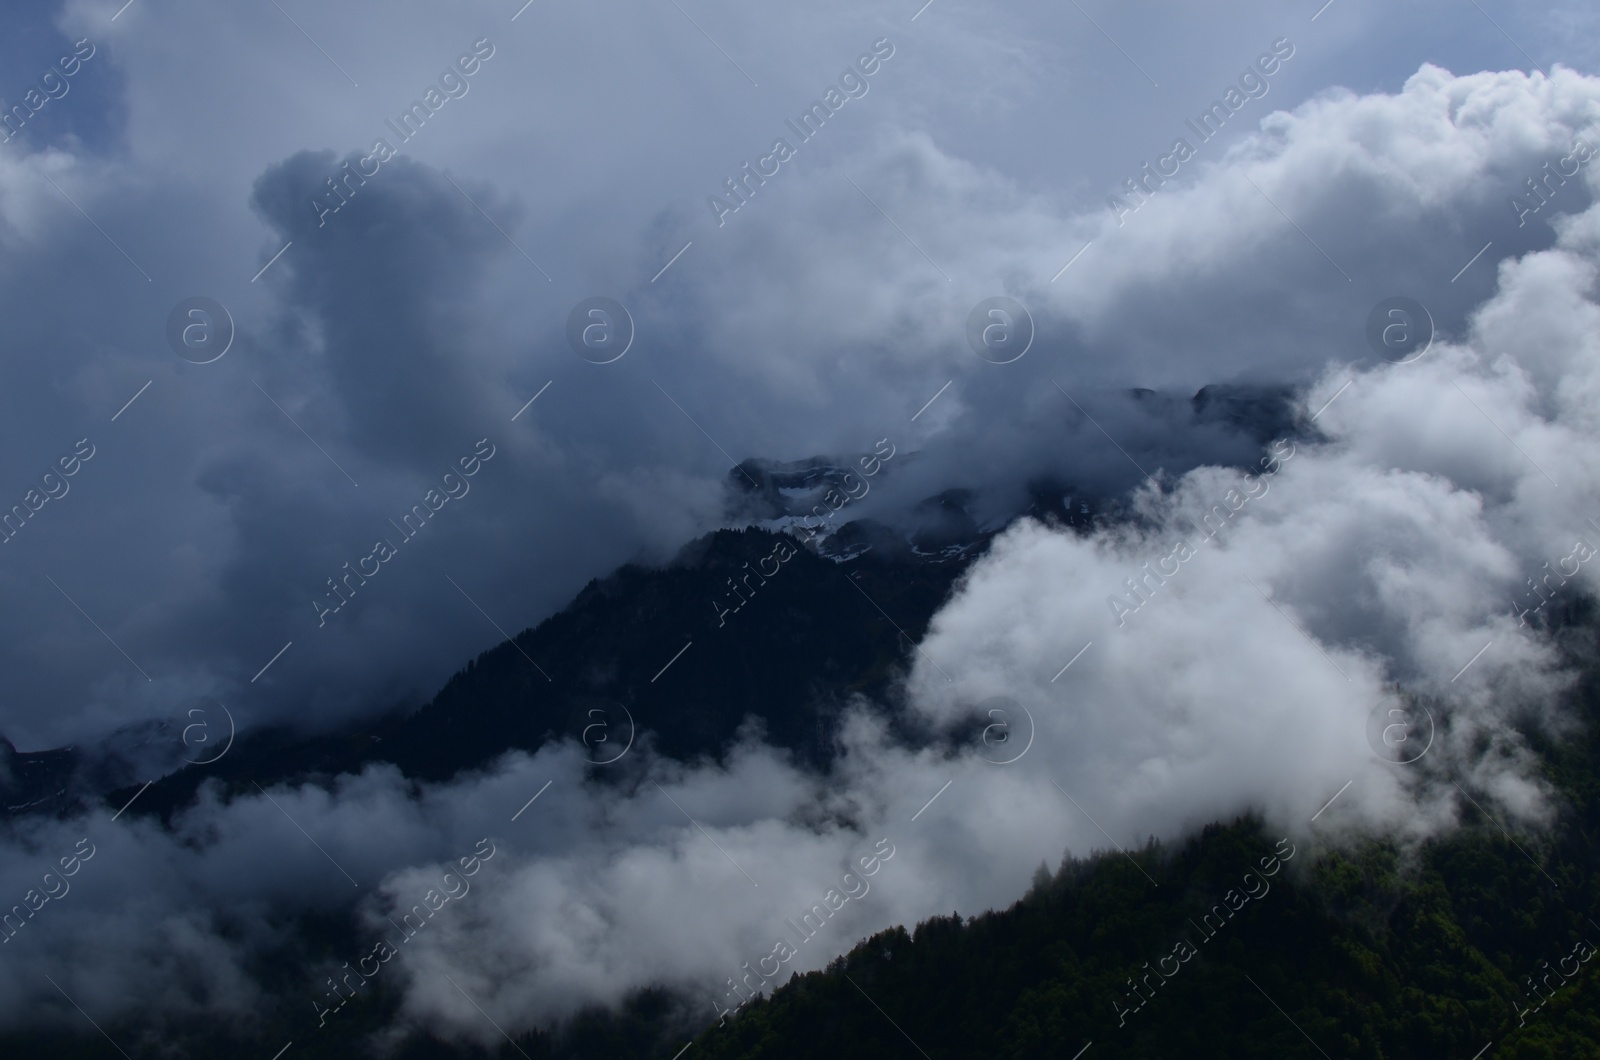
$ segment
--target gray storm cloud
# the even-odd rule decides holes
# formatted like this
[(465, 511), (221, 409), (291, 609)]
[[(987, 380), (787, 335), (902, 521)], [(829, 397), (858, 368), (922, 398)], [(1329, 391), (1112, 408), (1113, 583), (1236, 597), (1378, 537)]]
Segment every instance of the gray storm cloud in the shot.
[[(1527, 726), (1565, 727), (1555, 705), (1569, 678), (1549, 637), (1511, 606), (1549, 557), (1586, 556), (1575, 541), (1600, 542), (1587, 501), (1594, 495), (1592, 392), (1600, 366), (1584, 321), (1594, 310), (1593, 212), (1563, 224), (1559, 247), (1502, 266), (1501, 292), (1474, 314), (1469, 332), (1407, 365), (1332, 365), (1304, 394), (1307, 415), (1339, 395), (1316, 420), (1322, 440), (1279, 448), (1258, 474), (1203, 468), (1136, 495), (1138, 522), (1082, 536), (1025, 520), (1001, 537), (937, 617), (907, 680), (914, 707), (936, 723), (955, 723), (995, 694), (1026, 704), (1034, 724), (1032, 753), (1003, 768), (970, 753), (953, 759), (887, 744), (865, 708), (847, 729), (840, 764), (819, 793), (796, 784), (794, 808), (849, 805), (856, 828), (831, 830), (734, 810), (742, 754), (727, 773), (693, 774), (676, 795), (716, 845), (681, 827), (654, 842), (508, 863), (506, 884), (483, 899), (494, 911), (453, 922), (424, 949), (431, 968), (472, 978), (476, 999), (499, 1021), (555, 1016), (580, 998), (609, 1000), (674, 975), (719, 1003), (715, 985), (761, 955), (870, 838), (886, 835), (897, 849), (871, 896), (852, 907), (843, 936), (956, 908), (974, 911), (1015, 897), (1038, 858), (1104, 846), (1098, 827), (1126, 846), (1149, 834), (1172, 839), (1209, 820), (1252, 810), (1300, 842), (1331, 843), (1375, 831), (1413, 841), (1450, 829), (1466, 806), (1463, 789), (1525, 829), (1548, 823), (1554, 810), (1521, 739)], [(1378, 759), (1367, 734), (1372, 711), (1403, 706), (1400, 691), (1429, 703), (1438, 727), (1428, 755), (1405, 767)], [(466, 1004), (421, 973), (411, 989), (409, 1011), (434, 1028), (483, 1034)], [(1571, 326), (1538, 326), (1537, 387), (1514, 353), (1478, 353), (1524, 313), (1532, 329), (1552, 301), (1572, 309)], [(1190, 546), (1137, 596), (1125, 584), (1181, 542)], [(819, 967), (829, 954), (796, 946), (795, 970)], [(1570, 593), (1593, 591), (1593, 567), (1577, 564)], [(646, 790), (638, 802), (671, 820), (672, 810)], [(1336, 806), (1317, 811), (1349, 782)]]
[[(719, 523), (725, 460), (847, 452), (883, 435), (930, 457), (881, 496), (907, 507), (952, 484), (984, 486), (997, 513), (1041, 475), (1112, 493), (1132, 482), (1121, 458), (1051, 383), (1058, 382), (1147, 467), (1249, 462), (1236, 436), (1186, 437), (1103, 396), (1134, 385), (1185, 394), (1217, 382), (1299, 383), (1360, 352), (1358, 323), (1373, 302), (1435, 275), (1428, 302), (1441, 326), (1459, 332), (1499, 259), (1549, 246), (1551, 221), (1585, 204), (1579, 177), (1521, 228), (1505, 202), (1592, 114), (1592, 84), (1570, 70), (1454, 76), (1429, 66), (1396, 94), (1331, 92), (1281, 112), (1373, 51), (1325, 18), (1303, 33), (1262, 3), (1186, 15), (1182, 31), (1137, 39), (1162, 59), (1162, 93), (1134, 94), (1141, 76), (1072, 10), (956, 11), (941, 20), (871, 6), (739, 14), (719, 44), (758, 74), (754, 87), (674, 10), (617, 20), (609, 10), (564, 9), (511, 19), (494, 5), (404, 5), (383, 21), (355, 8), (320, 13), (319, 53), (273, 8), (193, 11), (143, 0), (113, 20), (100, 2), (74, 0), (57, 19), (66, 35), (97, 40), (96, 71), (121, 78), (115, 136), (81, 138), (47, 123), (99, 98), (81, 90), (52, 103), (0, 157), (9, 382), (0, 400), (15, 440), (0, 456), (13, 504), (57, 455), (87, 436), (100, 454), (11, 544), (0, 582), (16, 605), (0, 622), (0, 664), (13, 676), (0, 730), (25, 749), (84, 742), (212, 695), (237, 706), (242, 726), (326, 727), (421, 699), (464, 657), (495, 639), (444, 578), (452, 577), (507, 630), (534, 624), (621, 561), (658, 556)], [(488, 436), (503, 454), (464, 500), (327, 629), (312, 603), (458, 455)], [(1287, 32), (1298, 50), (1270, 88), (1122, 225), (1105, 201), (1271, 41)], [(896, 56), (722, 229), (704, 198), (879, 37), (893, 40)], [(462, 99), (448, 103), (323, 226), (311, 201), (478, 39), (497, 48)], [(624, 299), (640, 327), (635, 349), (615, 365), (591, 366), (567, 349), (562, 325), (577, 300), (602, 292)], [(179, 361), (160, 338), (168, 311), (196, 292), (223, 301), (239, 326), (234, 350), (210, 366)], [(974, 303), (1004, 291), (1029, 306), (1039, 334), (1025, 359), (1002, 367), (976, 358), (962, 337)], [(1455, 285), (1441, 282), (1493, 236), (1492, 250)], [(1398, 19), (1351, 1), (1341, 17)], [(1138, 28), (1106, 15), (1106, 29), (1133, 42)], [(547, 102), (577, 85), (584, 108)], [(1318, 254), (1274, 202), (1338, 264)]]
[[(1560, 69), (1554, 79), (1422, 69), (1399, 95), (1332, 93), (1284, 115), (1117, 230), (1108, 215), (1060, 216), (1053, 231), (1099, 232), (1101, 265), (1038, 317), (1077, 321), (1084, 344), (1138, 367), (1166, 363), (1168, 383), (1246, 368), (1298, 383), (1305, 434), (1237, 467), (1145, 465), (1155, 479), (1132, 492), (1129, 520), (1081, 535), (1028, 520), (1012, 526), (967, 575), (908, 664), (908, 704), (933, 726), (956, 725), (992, 696), (1012, 696), (1032, 717), (1031, 749), (1013, 764), (893, 742), (874, 704), (853, 705), (835, 762), (823, 776), (795, 767), (751, 729), (719, 768), (652, 760), (631, 788), (586, 786), (572, 746), (514, 755), (444, 786), (414, 786), (389, 769), (226, 803), (209, 794), (172, 826), (89, 819), (17, 826), (0, 884), (18, 897), (83, 835), (99, 845), (72, 888), (13, 941), (29, 965), (0, 959), (5, 1019), (22, 1022), (48, 999), (32, 969), (44, 968), (98, 1012), (245, 1013), (259, 989), (242, 969), (283, 910), (358, 901), (373, 944), (485, 837), (497, 851), (454, 897), (378, 972), (404, 984), (406, 1018), (447, 1034), (493, 1040), (496, 1032), (443, 976), (447, 973), (501, 1026), (519, 1029), (665, 982), (710, 1020), (736, 977), (787, 936), (795, 951), (780, 973), (818, 967), (871, 931), (953, 909), (971, 913), (1016, 899), (1036, 864), (1117, 842), (1127, 846), (1250, 809), (1302, 843), (1329, 843), (1376, 831), (1415, 841), (1453, 827), (1464, 790), (1523, 829), (1549, 822), (1554, 809), (1521, 740), (1529, 725), (1564, 727), (1555, 705), (1571, 677), (1553, 640), (1526, 612), (1539, 598), (1529, 587), (1585, 540), (1598, 545), (1596, 294), (1600, 210), (1552, 211), (1555, 244), (1475, 267), (1476, 302), (1438, 313), (1443, 332), (1420, 360), (1390, 365), (1366, 354), (1359, 330), (1372, 304), (1398, 284), (1427, 302), (1474, 249), (1418, 273), (1440, 212), (1487, 226), (1514, 218), (1505, 201), (1600, 112), (1600, 82)], [(961, 376), (944, 417), (918, 437), (952, 484), (1021, 477), (1075, 458), (1022, 455), (1034, 421), (1049, 440), (1048, 376), (1019, 398), (1022, 428), (987, 426), (1002, 386), (959, 353), (935, 314), (922, 337)], [(1244, 173), (1320, 234), (1358, 199), (1373, 203), (1403, 231), (1365, 249), (1353, 230), (1324, 246), (1356, 279), (1347, 284), (1238, 177)], [(1406, 768), (1377, 760), (1367, 734), (1372, 711), (1425, 701), (1438, 725), (1429, 754)], [(960, 203), (984, 182), (978, 170), (912, 137), (872, 157), (915, 169), (932, 202)], [(895, 854), (805, 943), (786, 926), (844, 882), (882, 838)], [(882, 317), (866, 331), (887, 337), (933, 301), (921, 276), (876, 288)], [(864, 388), (842, 397), (851, 417), (909, 415), (915, 400)], [(807, 289), (833, 286), (842, 261), (819, 232), (819, 260), (793, 265)], [(508, 445), (508, 464), (585, 459), (542, 438)], [(1038, 291), (1077, 245), (1036, 234)], [(743, 369), (747, 384), (817, 372), (837, 350), (805, 363)], [(1593, 592), (1595, 565), (1583, 560), (1565, 579), (1567, 593)], [(1592, 168), (1570, 182), (1572, 208), (1588, 205)], [(322, 978), (307, 977), (304, 1011), (325, 1000)], [(1041, 357), (1070, 385), (1097, 379)], [(216, 971), (204, 984), (184, 979), (188, 959)], [(867, 267), (899, 276), (904, 261), (886, 256)], [(781, 223), (751, 212), (742, 233)], [(606, 489), (628, 493), (627, 473), (613, 471)], [(728, 358), (732, 337), (719, 337), (710, 356)], [(1117, 329), (1141, 305), (1163, 309)]]

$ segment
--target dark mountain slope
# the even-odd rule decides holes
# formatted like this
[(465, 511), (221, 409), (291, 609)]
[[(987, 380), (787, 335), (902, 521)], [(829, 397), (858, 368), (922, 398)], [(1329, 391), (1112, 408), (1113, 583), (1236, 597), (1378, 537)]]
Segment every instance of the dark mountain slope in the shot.
[[(1073, 1057), (1092, 1040), (1093, 1055), (1187, 1060), (1302, 1057), (1426, 1060), (1483, 1055), (1498, 1060), (1600, 1058), (1600, 982), (1592, 962), (1600, 939), (1600, 668), (1591, 665), (1573, 700), (1584, 721), (1580, 734), (1558, 745), (1538, 738), (1546, 777), (1566, 801), (1553, 834), (1512, 838), (1468, 805), (1462, 832), (1425, 845), (1413, 862), (1382, 841), (1321, 855), (1304, 844), (1270, 877), (1277, 840), (1252, 820), (1212, 826), (1176, 849), (1150, 845), (1132, 861), (1117, 853), (1065, 864), (1053, 877), (1041, 869), (1030, 895), (1010, 909), (964, 921), (957, 915), (879, 934), (820, 972), (798, 977), (695, 1040), (695, 1055), (712, 1060), (798, 1060), (842, 1056), (917, 1058)], [(1202, 920), (1221, 905), (1220, 927)]]
[[(960, 574), (990, 535), (974, 535), (961, 552), (923, 558), (885, 532), (865, 530), (880, 546), (839, 563), (804, 547), (792, 536), (751, 529), (719, 531), (687, 547), (677, 561), (663, 568), (628, 566), (587, 586), (567, 609), (481, 655), (456, 674), (421, 711), (314, 739), (275, 730), (244, 738), (216, 764), (184, 769), (153, 784), (129, 812), (166, 815), (190, 801), (200, 783), (215, 776), (230, 790), (357, 771), (369, 762), (392, 761), (413, 779), (439, 781), (484, 764), (508, 749), (535, 750), (550, 740), (579, 736), (591, 709), (603, 709), (612, 739), (623, 740), (629, 714), (640, 732), (650, 731), (658, 752), (682, 759), (720, 753), (748, 714), (764, 719), (770, 741), (815, 764), (829, 757), (833, 731), (830, 704), (856, 690), (880, 696)], [(138, 788), (113, 791), (106, 801), (119, 806)], [(747, 601), (740, 606), (728, 581), (737, 574)], [(772, 558), (777, 549), (793, 554), (780, 563)], [(596, 747), (597, 760), (617, 752)], [(777, 571), (765, 580), (751, 570)]]
[[(720, 625), (714, 601), (733, 606), (727, 579), (768, 557), (779, 538), (766, 531), (722, 531), (687, 547), (678, 562), (661, 569), (629, 566), (590, 584), (567, 609), (468, 663), (420, 711), (408, 706), (329, 734), (309, 736), (289, 729), (258, 730), (240, 737), (223, 760), (175, 771), (145, 789), (129, 813), (166, 815), (191, 801), (200, 782), (215, 776), (230, 790), (357, 771), (371, 762), (394, 762), (415, 779), (442, 780), (511, 749), (535, 750), (551, 738), (582, 733), (589, 710), (605, 710), (613, 737), (626, 732), (626, 714), (655, 735), (657, 749), (676, 758), (719, 753), (747, 713), (766, 719), (771, 739), (815, 764), (831, 746), (827, 703), (854, 690), (882, 692), (893, 665), (905, 658), (959, 574), (1000, 527), (1024, 513), (1084, 530), (1115, 507), (1114, 499), (1086, 487), (1064, 468), (1031, 484), (1023, 507), (977, 519), (974, 490), (953, 487), (896, 516), (896, 527), (842, 518), (816, 550), (797, 554), (752, 600)], [(115, 734), (104, 746), (21, 753), (0, 746), (0, 819), (23, 814), (69, 816), (95, 803), (120, 806), (140, 790), (139, 781), (191, 758), (178, 736), (188, 719), (150, 723)], [(1290, 387), (1222, 383), (1189, 395), (1140, 389), (1105, 398), (1137, 409), (1166, 444), (1151, 458), (1176, 473), (1210, 459), (1249, 465), (1268, 438), (1301, 433)], [(819, 456), (800, 461), (747, 460), (727, 474), (729, 518), (763, 520), (806, 515), (833, 489), (850, 492), (846, 477), (862, 458)], [(888, 476), (917, 461), (921, 454), (901, 451), (881, 466)], [(848, 584), (840, 571), (850, 571), (865, 594)], [(655, 676), (692, 640), (667, 673)]]

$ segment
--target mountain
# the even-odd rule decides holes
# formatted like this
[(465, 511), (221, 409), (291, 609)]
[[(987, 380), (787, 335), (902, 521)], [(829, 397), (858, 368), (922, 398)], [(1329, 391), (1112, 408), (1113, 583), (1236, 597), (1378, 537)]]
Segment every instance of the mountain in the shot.
[[(757, 528), (718, 531), (690, 543), (666, 566), (629, 565), (586, 586), (565, 610), (468, 661), (420, 710), (390, 714), (322, 736), (277, 729), (242, 734), (224, 757), (204, 765), (185, 765), (179, 735), (169, 725), (120, 734), (108, 745), (22, 754), (5, 747), (16, 763), (4, 791), (5, 814), (66, 813), (96, 800), (119, 809), (141, 786), (105, 763), (130, 761), (157, 729), (174, 751), (173, 771), (156, 779), (127, 812), (165, 817), (191, 802), (201, 782), (215, 778), (227, 792), (356, 772), (370, 763), (391, 762), (415, 780), (441, 781), (486, 764), (507, 749), (534, 751), (549, 741), (581, 736), (589, 710), (606, 710), (610, 719), (631, 717), (638, 733), (650, 732), (656, 752), (684, 760), (721, 753), (748, 714), (763, 719), (769, 741), (816, 765), (828, 759), (833, 745), (833, 704), (856, 692), (881, 698), (959, 576), (1004, 525), (980, 528), (967, 509), (970, 493), (956, 489), (915, 507), (908, 530), (869, 520), (842, 521), (808, 547), (788, 532)], [(1099, 503), (1049, 484), (1036, 487), (1026, 514), (1087, 530)], [(761, 577), (778, 549), (791, 553), (772, 577)]]
[(34, 752), (18, 752), (10, 741), (0, 736), (0, 811), (7, 815), (57, 812), (74, 804), (74, 800), (68, 795), (80, 766), (81, 755), (71, 747)]
[(1409, 853), (1373, 839), (1344, 850), (1285, 846), (1256, 819), (1210, 825), (1182, 844), (1065, 860), (1054, 874), (1041, 866), (1029, 895), (1010, 908), (973, 917), (952, 916), (879, 933), (821, 971), (797, 977), (695, 1038), (694, 1055), (711, 1060), (815, 1060), (842, 1055), (896, 1058), (1016, 1058), (1093, 1056), (1234, 1060), (1335, 1057), (1398, 1060), (1491, 1056), (1499, 1060), (1600, 1057), (1600, 984), (1586, 964), (1600, 948), (1600, 670), (1592, 662), (1571, 700), (1582, 726), (1577, 736), (1558, 745), (1538, 742), (1544, 775), (1564, 800), (1560, 823), (1541, 841), (1513, 840), (1492, 817), (1470, 812), (1464, 830)]
[[(1560, 745), (1534, 740), (1542, 771), (1562, 800), (1561, 820), (1543, 841), (1512, 840), (1493, 819), (1473, 813), (1462, 830), (1408, 853), (1381, 839), (1327, 850), (1281, 840), (1255, 818), (1210, 825), (1181, 843), (1064, 857), (1054, 872), (1041, 865), (1027, 894), (1007, 909), (964, 916), (961, 911), (880, 932), (818, 971), (794, 976), (721, 1020), (698, 999), (688, 1008), (668, 990), (640, 991), (615, 1012), (592, 1010), (490, 1049), (414, 1035), (389, 1054), (401, 1060), (666, 1060), (676, 1054), (718, 1060), (824, 1060), (838, 1056), (914, 1060), (1114, 1056), (1151, 1060), (1423, 1060), (1480, 1055), (1511, 1060), (1561, 1060), (1600, 1056), (1600, 986), (1588, 964), (1600, 938), (1600, 667), (1591, 665), (1571, 698), (1582, 728)], [(381, 978), (370, 996), (325, 1029), (294, 1043), (295, 1056), (316, 1060), (369, 1055), (369, 1038), (392, 1020), (400, 998)], [(197, 1027), (129, 1056), (273, 1055), (298, 1023), (274, 1016), (251, 1028)], [(39, 1033), (0, 1037), (3, 1056), (91, 1058), (106, 1053), (101, 1038)], [(339, 933), (309, 920), (297, 928), (315, 946)]]
[[(650, 1058), (675, 1056), (777, 1060), (831, 1057), (1221, 1057), (1501, 1058), (1600, 1057), (1599, 991), (1575, 954), (1600, 952), (1600, 724), (1600, 676), (1592, 606), (1577, 598), (1554, 617), (1564, 651), (1584, 672), (1567, 705), (1579, 724), (1561, 741), (1525, 733), (1560, 810), (1550, 832), (1513, 840), (1494, 819), (1468, 809), (1465, 828), (1411, 849), (1373, 838), (1324, 847), (1282, 840), (1254, 818), (1211, 824), (1181, 842), (1063, 857), (1054, 872), (1042, 864), (1029, 893), (1007, 909), (961, 911), (877, 933), (819, 971), (775, 981), (720, 1023), (704, 1000), (662, 985), (489, 1049), (414, 1034), (390, 1045), (402, 1060)], [(424, 706), (318, 737), (279, 730), (246, 734), (216, 763), (172, 770), (142, 791), (129, 816), (169, 821), (211, 779), (229, 796), (281, 781), (318, 783), (386, 761), (415, 781), (445, 782), (506, 752), (585, 737), (599, 711), (615, 741), (589, 749), (606, 755), (628, 734), (655, 754), (686, 761), (721, 757), (749, 717), (760, 718), (767, 741), (820, 771), (831, 760), (841, 704), (857, 693), (883, 704), (899, 741), (916, 746), (942, 738), (897, 709), (897, 680), (932, 618), (996, 533), (1024, 514), (1083, 532), (1119, 517), (1118, 502), (1061, 479), (1032, 482), (1022, 505), (996, 519), (972, 488), (952, 487), (896, 512), (832, 521), (809, 542), (797, 526), (829, 490), (848, 491), (851, 461), (822, 457), (797, 462), (747, 461), (729, 474), (730, 508), (761, 524), (704, 535), (663, 565), (631, 564), (587, 584), (566, 609), (469, 661)], [(288, 914), (253, 970), (270, 999), (249, 1026), (169, 1026), (157, 1042), (133, 1019), (107, 1029), (136, 1056), (271, 1055), (303, 1027), (305, 966), (340, 960), (364, 935), (349, 909)], [(176, 736), (170, 725), (144, 724), (94, 746), (22, 754), (0, 740), (0, 789), (11, 817), (70, 813), (86, 804), (123, 805)], [(364, 1056), (400, 1011), (396, 983), (380, 979), (327, 1027), (293, 1045), (296, 1057)], [(1210, 387), (1186, 400), (1144, 391), (1130, 396), (1203, 423), (1267, 437), (1285, 428), (1270, 392)], [(105, 1042), (55, 1031), (0, 1036), (0, 1055), (102, 1056)], [(590, 771), (599, 783), (629, 783), (627, 769)]]
[[(748, 713), (765, 720), (769, 740), (816, 765), (832, 752), (830, 703), (857, 691), (880, 696), (963, 570), (1016, 518), (1028, 516), (1083, 531), (1119, 512), (1114, 498), (1062, 476), (1042, 476), (1029, 484), (1023, 504), (994, 510), (972, 486), (951, 487), (880, 519), (858, 518), (848, 502), (771, 580), (755, 576), (744, 605), (729, 579), (745, 579), (799, 525), (817, 524), (814, 513), (830, 492), (853, 497), (867, 454), (786, 461), (750, 458), (729, 471), (725, 480), (728, 520), (748, 528), (719, 531), (685, 546), (675, 561), (662, 566), (633, 564), (589, 583), (566, 609), (469, 661), (420, 709), (399, 706), (333, 733), (310, 735), (280, 727), (242, 734), (221, 760), (192, 766), (214, 752), (188, 749), (173, 722), (151, 721), (123, 728), (95, 745), (28, 752), (0, 745), (0, 816), (69, 815), (95, 802), (120, 808), (154, 777), (128, 813), (166, 817), (192, 800), (201, 782), (215, 777), (226, 791), (354, 773), (370, 763), (392, 762), (416, 780), (445, 780), (511, 749), (534, 751), (550, 740), (581, 735), (591, 709), (631, 717), (637, 732), (652, 732), (657, 752), (679, 759), (719, 755)], [(1141, 389), (1110, 396), (1161, 422), (1165, 435), (1231, 439), (1222, 447), (1247, 465), (1266, 440), (1300, 433), (1290, 387), (1217, 383), (1190, 395)], [(901, 451), (881, 463), (884, 477), (905, 474), (921, 454)], [(1165, 454), (1180, 470), (1204, 458), (1200, 448)]]

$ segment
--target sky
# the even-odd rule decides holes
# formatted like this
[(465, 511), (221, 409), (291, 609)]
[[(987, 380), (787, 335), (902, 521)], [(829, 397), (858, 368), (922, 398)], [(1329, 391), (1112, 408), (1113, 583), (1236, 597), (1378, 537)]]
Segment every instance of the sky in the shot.
[[(1511, 606), (1594, 529), (1597, 214), (1594, 169), (1573, 142), (1600, 119), (1596, 18), (1586, 5), (1333, 0), (1329, 5), (863, 4), (784, 9), (718, 4), (219, 5), (97, 1), (38, 6), (0, 38), (0, 100), (39, 108), (0, 150), (0, 296), (6, 311), (0, 489), (28, 515), (0, 547), (0, 732), (23, 750), (86, 742), (220, 698), (247, 729), (280, 722), (315, 731), (425, 698), (468, 657), (559, 610), (584, 583), (631, 559), (658, 560), (726, 521), (724, 479), (736, 460), (866, 452), (879, 437), (926, 456), (869, 514), (961, 485), (1005, 497), (1042, 472), (1080, 475), (1123, 489), (1141, 519), (1082, 538), (1027, 521), (1008, 529), (940, 612), (904, 679), (912, 709), (952, 725), (995, 694), (1033, 705), (1040, 750), (1013, 766), (895, 746), (872, 703), (859, 703), (831, 773), (811, 775), (750, 734), (726, 768), (641, 763), (658, 785), (627, 796), (587, 788), (571, 747), (507, 756), (484, 773), (419, 793), (390, 770), (276, 796), (358, 879), (361, 907), (377, 925), (487, 831), (500, 845), (472, 902), (407, 952), (408, 1019), (454, 1035), (492, 1035), (432, 973), (450, 970), (507, 1027), (664, 980), (709, 992), (883, 836), (898, 850), (815, 967), (876, 927), (1014, 900), (1037, 862), (1101, 843), (1067, 790), (1114, 836), (1171, 835), (1247, 808), (1315, 843), (1374, 829), (1416, 838), (1453, 826), (1462, 779), (1525, 828), (1551, 819), (1518, 726), (1566, 724), (1549, 705), (1571, 677), (1558, 646)], [(101, 968), (58, 967), (101, 1011), (248, 1012), (250, 932), (223, 931), (234, 912), (349, 901), (316, 849), (261, 844), (287, 824), (269, 801), (209, 796), (173, 825), (87, 820), (23, 825), (6, 842), (33, 855), (92, 834), (138, 898), (89, 876), (49, 929), (109, 951)], [(1228, 381), (1290, 385), (1317, 438), (1245, 471), (1233, 445), (1139, 422), (1121, 394), (1137, 386), (1183, 395)], [(1401, 705), (1396, 686), (1439, 706), (1438, 745), (1426, 768), (1398, 772), (1371, 755), (1369, 716)], [(1034, 339), (1020, 359), (981, 357), (967, 339), (973, 307), (1000, 296), (1024, 306)], [(1393, 297), (1423, 304), (1434, 339), (1409, 360), (1368, 344), (1368, 321)], [(326, 585), (381, 541), (394, 552), (337, 612)], [(37, 977), (0, 960), (0, 1020), (26, 1018)], [(747, 887), (655, 791), (681, 801), (766, 888)], [(513, 829), (498, 808), (549, 780), (548, 811)], [(621, 355), (568, 340), (595, 321), (633, 332)], [(184, 985), (182, 959), (218, 967), (214, 989)], [(0, 876), (19, 895), (37, 873), (19, 855)], [(437, 509), (412, 540), (395, 524), (417, 504)], [(820, 99), (828, 118), (802, 138), (793, 125)], [(1233, 87), (1215, 136), (1194, 126)], [(1586, 591), (1595, 568), (1573, 557), (1561, 568)], [(651, 916), (717, 894), (705, 915)], [(1303, 824), (1347, 780), (1337, 813)], [(408, 139), (392, 124), (425, 99)]]
[[(460, 4), (324, 10), (272, 4), (204, 11), (138, 0), (37, 7), (6, 40), (7, 105), (19, 103), (75, 40), (94, 52), (0, 152), (9, 377), (3, 474), (14, 505), (81, 438), (96, 455), (6, 546), (3, 733), (24, 750), (90, 740), (212, 695), (235, 705), (242, 724), (327, 725), (426, 697), (462, 659), (499, 639), (444, 574), (510, 631), (557, 611), (584, 582), (633, 557), (658, 555), (718, 524), (722, 477), (733, 460), (861, 451), (890, 432), (913, 448), (1002, 432), (1057, 379), (1087, 394), (1135, 386), (1186, 391), (1230, 379), (1301, 379), (1350, 348), (1348, 318), (1412, 281), (1412, 266), (1444, 279), (1497, 234), (1475, 269), (1429, 301), (1441, 327), (1458, 327), (1504, 253), (1550, 242), (1542, 217), (1521, 229), (1488, 180), (1449, 190), (1450, 174), (1413, 174), (1412, 202), (1436, 213), (1424, 236), (1374, 202), (1295, 203), (1328, 260), (1259, 202), (1172, 247), (1172, 203), (1275, 112), (1341, 90), (1394, 92), (1426, 61), (1460, 72), (1583, 63), (1581, 15), (1440, 3), (1382, 7), (1341, 0), (1317, 15), (1243, 3), (1201, 13), (1170, 4), (1156, 23), (1113, 7), (848, 6), (775, 12)], [(325, 620), (312, 601), (483, 437), (502, 454), (362, 598)], [(961, 337), (967, 310), (995, 294), (1022, 298), (1038, 328), (1029, 356), (1003, 367), (976, 360)], [(563, 335), (571, 308), (595, 295), (625, 302), (638, 334), (624, 357), (601, 366), (574, 355)], [(173, 354), (166, 318), (191, 296), (219, 301), (234, 323), (228, 352), (204, 365)], [(1185, 127), (1278, 40), (1294, 52), (1210, 142)], [(878, 40), (892, 54), (808, 141), (787, 127)], [(478, 42), (491, 55), (407, 142), (388, 126)], [(1106, 201), (1186, 135), (1196, 152), (1150, 205), (1122, 215)], [(795, 152), (735, 213), (707, 202), (785, 136)], [(376, 167), (337, 212), (312, 206), (330, 178)], [(1349, 208), (1368, 225), (1319, 224), (1312, 211)], [(386, 164), (370, 150), (382, 138), (397, 152)]]

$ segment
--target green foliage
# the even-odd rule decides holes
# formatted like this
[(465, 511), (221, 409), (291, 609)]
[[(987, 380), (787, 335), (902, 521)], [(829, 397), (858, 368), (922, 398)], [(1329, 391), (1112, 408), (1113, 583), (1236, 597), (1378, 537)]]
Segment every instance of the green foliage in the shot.
[[(1536, 1012), (1518, 1013), (1540, 1002), (1527, 979), (1556, 964), (1581, 938), (1600, 945), (1593, 837), (1600, 824), (1600, 741), (1595, 737), (1597, 686), (1591, 678), (1580, 697), (1586, 727), (1562, 742), (1541, 745), (1547, 780), (1566, 801), (1556, 829), (1545, 837), (1510, 838), (1470, 808), (1463, 830), (1406, 857), (1386, 840), (1318, 853), (1305, 850), (1271, 881), (1272, 891), (1251, 902), (1205, 942), (1194, 921), (1272, 850), (1274, 839), (1250, 818), (1209, 827), (1180, 846), (1148, 848), (1135, 856), (1154, 887), (1118, 853), (1063, 865), (1055, 874), (1037, 875), (1026, 897), (1010, 908), (973, 919), (941, 918), (874, 936), (823, 973), (799, 977), (695, 1041), (699, 1060), (807, 1060), (828, 1057), (1072, 1057), (1088, 1042), (1118, 1057), (1246, 1058), (1329, 1057), (1404, 1060), (1475, 1056), (1489, 1043), (1493, 1060), (1600, 1057), (1600, 993), (1594, 965), (1582, 964)], [(1182, 938), (1199, 952), (1168, 979), (1150, 967)], [(1139, 1008), (1129, 979), (1148, 975), (1153, 987)]]

